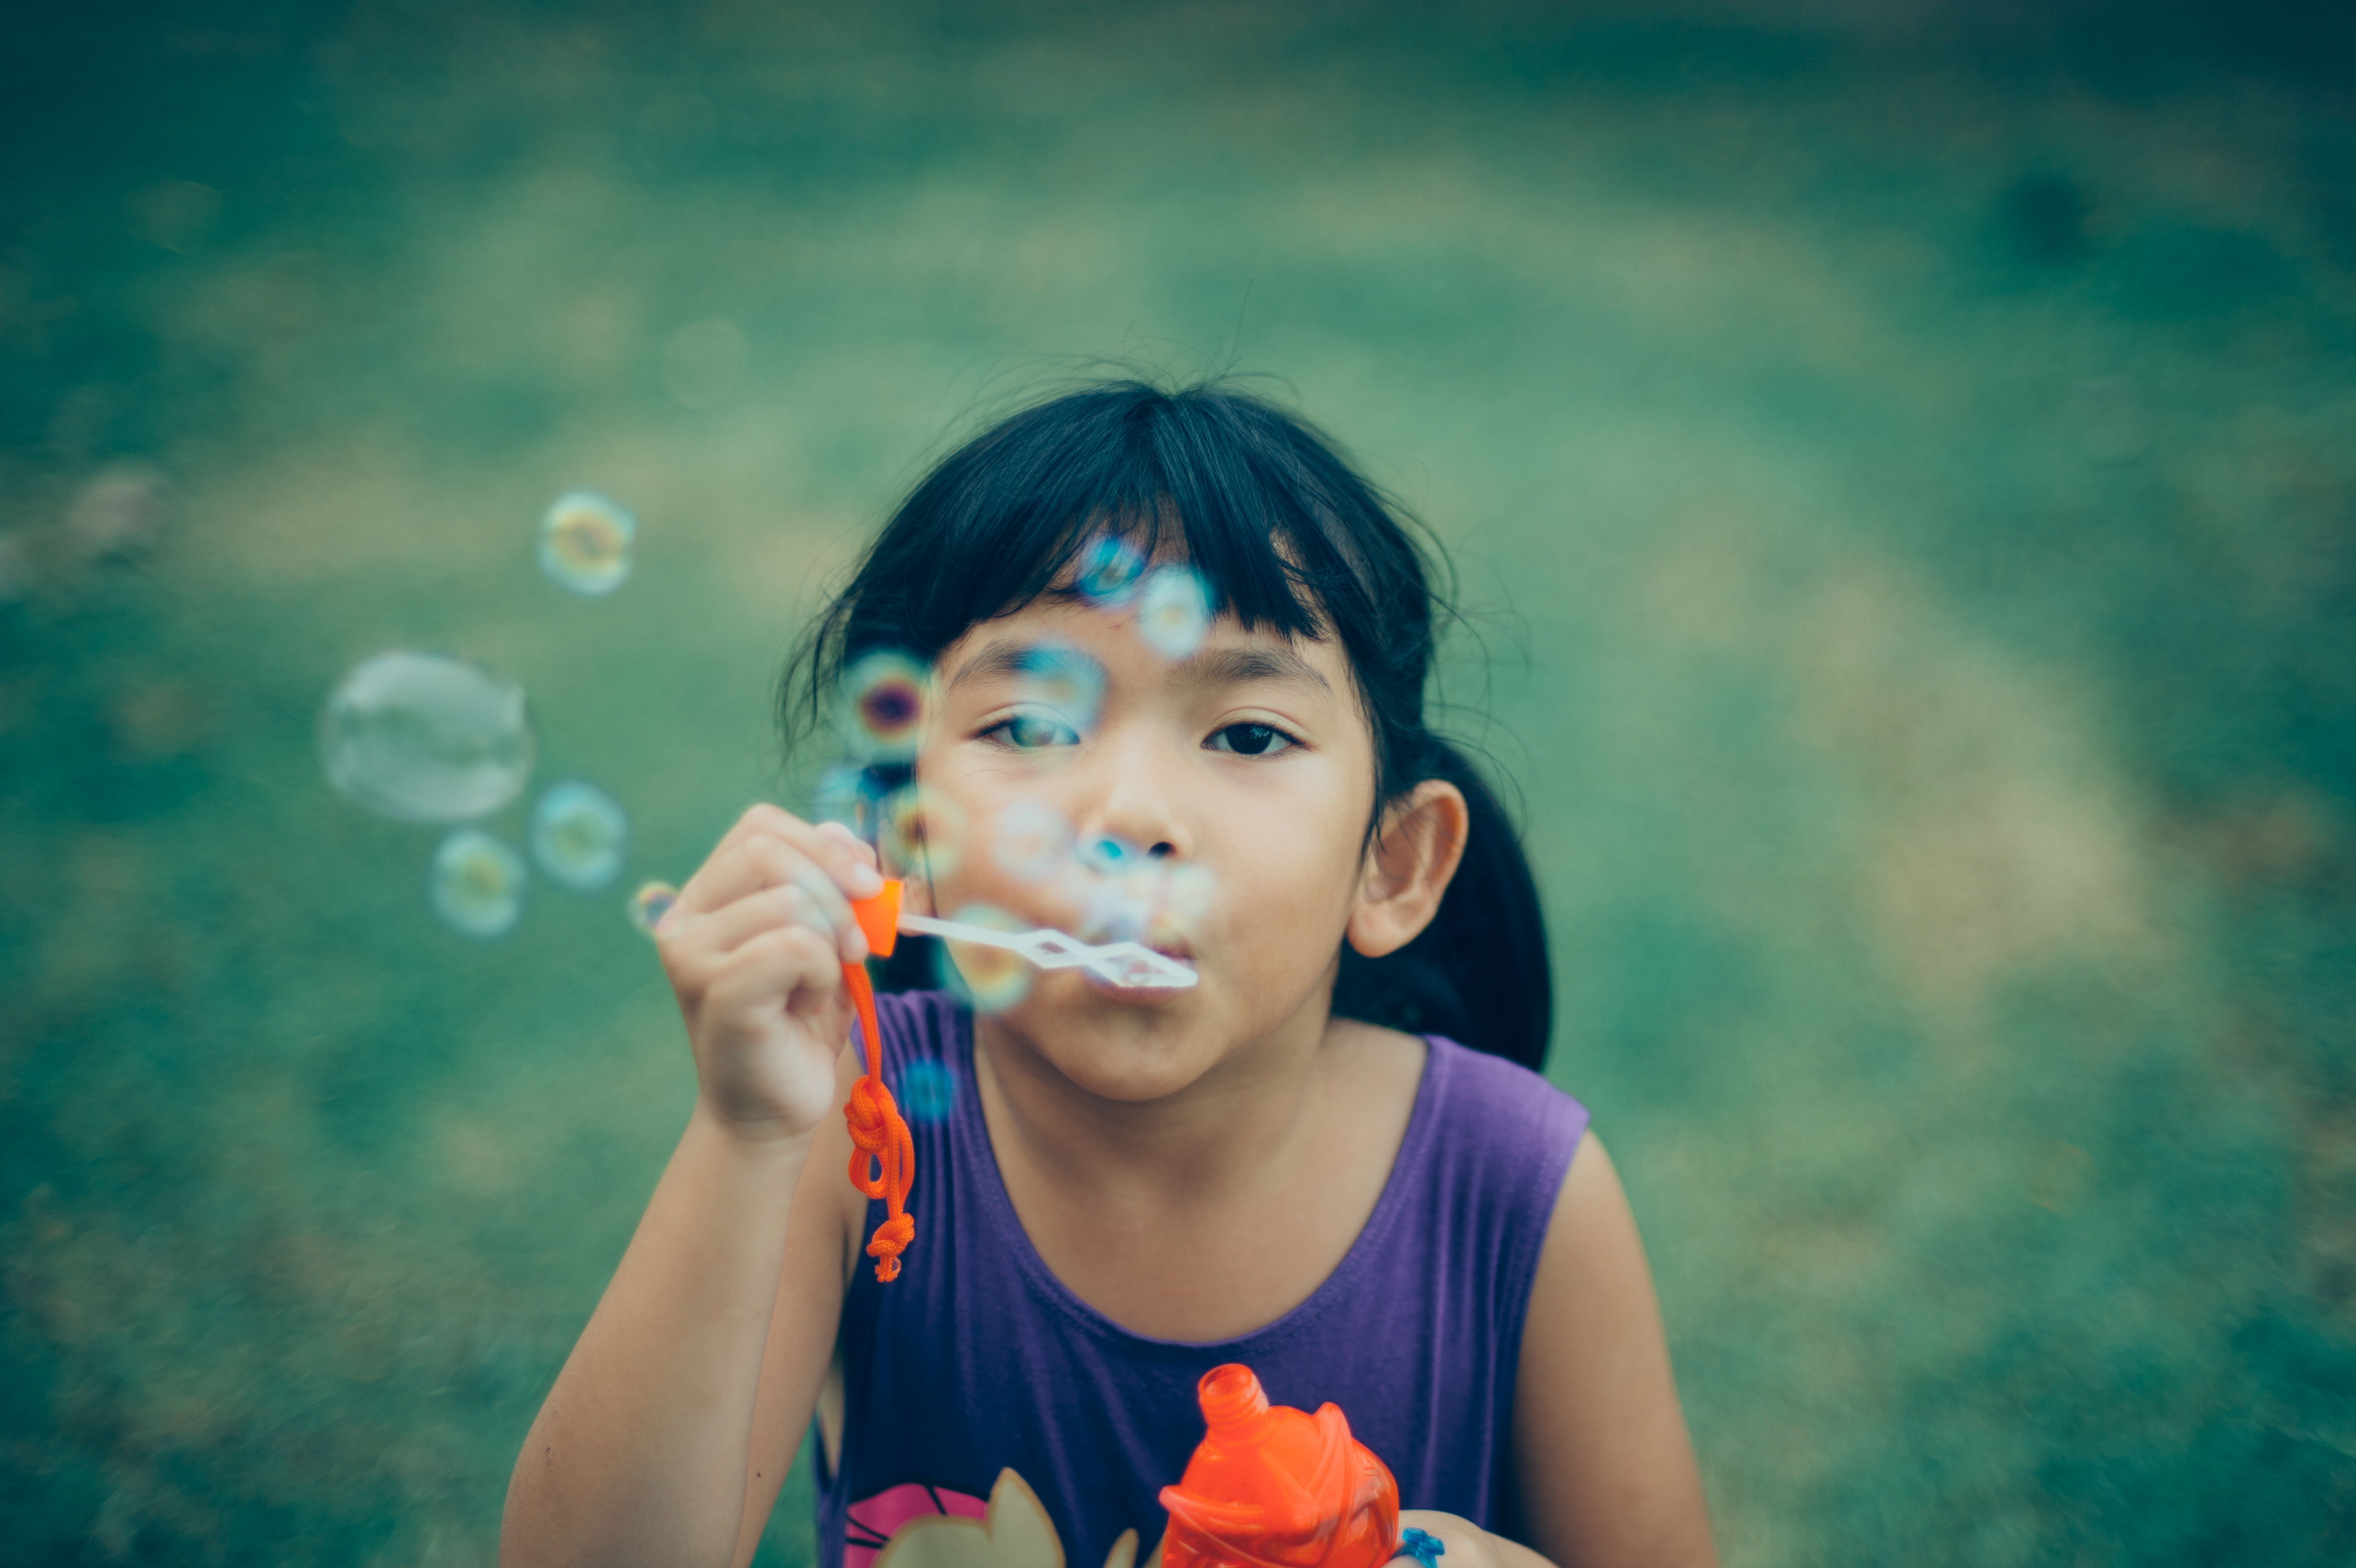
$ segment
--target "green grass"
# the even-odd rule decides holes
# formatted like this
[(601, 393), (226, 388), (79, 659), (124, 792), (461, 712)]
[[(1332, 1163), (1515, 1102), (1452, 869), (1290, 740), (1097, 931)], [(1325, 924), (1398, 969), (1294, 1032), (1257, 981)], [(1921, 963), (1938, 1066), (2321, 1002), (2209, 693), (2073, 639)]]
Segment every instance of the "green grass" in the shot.
[[(1736, 1563), (2339, 1563), (2356, 1535), (2355, 747), (2356, 284), (2355, 139), (2329, 74), (2338, 33), (2218, 32), (2187, 8), (2105, 43), (2104, 12), (2013, 30), (1966, 21), (1843, 25), (1730, 5), (1376, 20), (1361, 7), (784, 15), (722, 4), (682, 15), (380, 6), (33, 26), (11, 76), (0, 281), (0, 526), (19, 565), (0, 617), (0, 1527), (25, 1562), (487, 1561), (514, 1447), (624, 1243), (692, 1093), (676, 1014), (620, 891), (688, 869), (744, 803), (784, 787), (766, 705), (777, 659), (830, 576), (951, 430), (1102, 360), (1269, 372), (1450, 542), (1474, 619), (1448, 689), (1520, 789), (1549, 911), (1562, 1011), (1552, 1074), (1593, 1107), (1644, 1224), (1724, 1547)], [(633, 860), (611, 895), (537, 887), (517, 932), (483, 944), (438, 927), (423, 895), (433, 832), (370, 819), (328, 790), (313, 754), (317, 706), (351, 662), (403, 645), (482, 657), (532, 693), (542, 780), (588, 777), (632, 811)], [(611, 492), (641, 517), (638, 571), (610, 601), (571, 599), (535, 571), (538, 511), (576, 484)], [(152, 546), (93, 557), (76, 499), (108, 464), (137, 460), (166, 485)], [(714, 319), (744, 335), (742, 378), (710, 400), (665, 356), (681, 328)], [(795, 1482), (766, 1550), (807, 1556), (808, 1490)], [(528, 797), (489, 825), (519, 841)]]

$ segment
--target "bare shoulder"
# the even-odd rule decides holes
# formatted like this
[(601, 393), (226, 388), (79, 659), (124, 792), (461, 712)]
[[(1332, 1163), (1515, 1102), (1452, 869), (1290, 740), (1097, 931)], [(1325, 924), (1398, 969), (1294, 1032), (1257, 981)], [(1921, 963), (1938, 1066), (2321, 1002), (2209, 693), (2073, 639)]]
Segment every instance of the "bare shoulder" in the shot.
[(1591, 1131), (1582, 1137), (1558, 1199), (1530, 1297), (1516, 1386), (1514, 1450), (1537, 1550), (1557, 1563), (1700, 1566), (1717, 1562), (1699, 1477), (1676, 1388), (1655, 1292), (1641, 1237), (1611, 1156)]

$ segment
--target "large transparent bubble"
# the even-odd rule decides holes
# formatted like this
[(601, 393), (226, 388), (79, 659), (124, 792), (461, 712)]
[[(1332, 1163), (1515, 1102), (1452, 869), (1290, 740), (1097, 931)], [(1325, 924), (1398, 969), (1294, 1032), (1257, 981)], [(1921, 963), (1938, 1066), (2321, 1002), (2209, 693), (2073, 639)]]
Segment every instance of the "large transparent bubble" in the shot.
[(464, 934), (479, 938), (498, 937), (514, 927), (522, 912), (529, 876), (522, 857), (504, 842), (478, 829), (462, 828), (446, 836), (435, 852), (429, 879), (429, 895), (434, 909), (445, 924)]
[(583, 783), (567, 780), (545, 790), (535, 807), (530, 839), (534, 859), (542, 872), (562, 886), (585, 892), (608, 885), (619, 872), (626, 858), (628, 836), (627, 818), (621, 806), (603, 792)]
[(636, 522), (631, 513), (608, 498), (591, 491), (575, 491), (558, 497), (542, 517), (539, 548), (540, 563), (549, 579), (573, 592), (592, 596), (608, 594), (627, 579), (631, 570)]
[(320, 756), (329, 781), (350, 799), (386, 816), (412, 822), (455, 822), (478, 817), (509, 802), (523, 789), (533, 766), (535, 745), (522, 689), (505, 677), (468, 662), (434, 654), (397, 651), (377, 655), (349, 670), (328, 699), (320, 727)]

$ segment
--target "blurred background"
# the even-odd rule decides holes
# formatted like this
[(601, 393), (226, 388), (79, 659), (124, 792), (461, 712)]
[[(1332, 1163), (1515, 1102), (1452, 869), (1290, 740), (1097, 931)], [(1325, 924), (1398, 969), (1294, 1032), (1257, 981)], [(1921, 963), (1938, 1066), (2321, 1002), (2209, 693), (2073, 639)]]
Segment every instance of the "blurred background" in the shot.
[[(776, 665), (813, 603), (925, 462), (984, 413), (1098, 364), (1244, 372), (1331, 430), (1449, 542), (1472, 619), (1446, 693), (1518, 788), (1547, 901), (1561, 1004), (1551, 1074), (1594, 1108), (1644, 1226), (1724, 1550), (1733, 1563), (2327, 1563), (2356, 1545), (2356, 22), (2324, 5), (1744, 0), (1547, 5), (291, 4), (14, 8), (0, 74), (0, 1539), (18, 1563), (487, 1563), (515, 1447), (624, 1243), (690, 1104), (692, 1073), (666, 985), (623, 906), (640, 880), (682, 877), (748, 801), (798, 798), (769, 712)], [(521, 851), (543, 785), (585, 779), (630, 816), (617, 880), (587, 893), (534, 876), (505, 935), (465, 935), (427, 897), (440, 827), (372, 815), (323, 774), (319, 714), (345, 670), (389, 647), (459, 653), (521, 684), (539, 741), (530, 786), (479, 826)], [(609, 594), (567, 592), (535, 555), (549, 503), (586, 487), (636, 514), (635, 570)], [(797, 1476), (763, 1560), (810, 1558), (809, 1483)]]

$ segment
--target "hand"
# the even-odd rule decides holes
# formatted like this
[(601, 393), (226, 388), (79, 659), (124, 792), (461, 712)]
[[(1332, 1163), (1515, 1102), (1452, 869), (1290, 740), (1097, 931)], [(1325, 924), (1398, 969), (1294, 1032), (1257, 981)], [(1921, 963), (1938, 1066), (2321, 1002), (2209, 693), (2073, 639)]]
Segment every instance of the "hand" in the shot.
[(659, 952), (684, 1016), (697, 1067), (700, 1101), (725, 1130), (754, 1142), (806, 1136), (830, 1111), (836, 1090), (836, 1059), (849, 1039), (850, 1008), (840, 969), (866, 957), (867, 944), (849, 905), (883, 891), (873, 852), (839, 825), (811, 826), (770, 805), (749, 808), (712, 853), (655, 928)]

